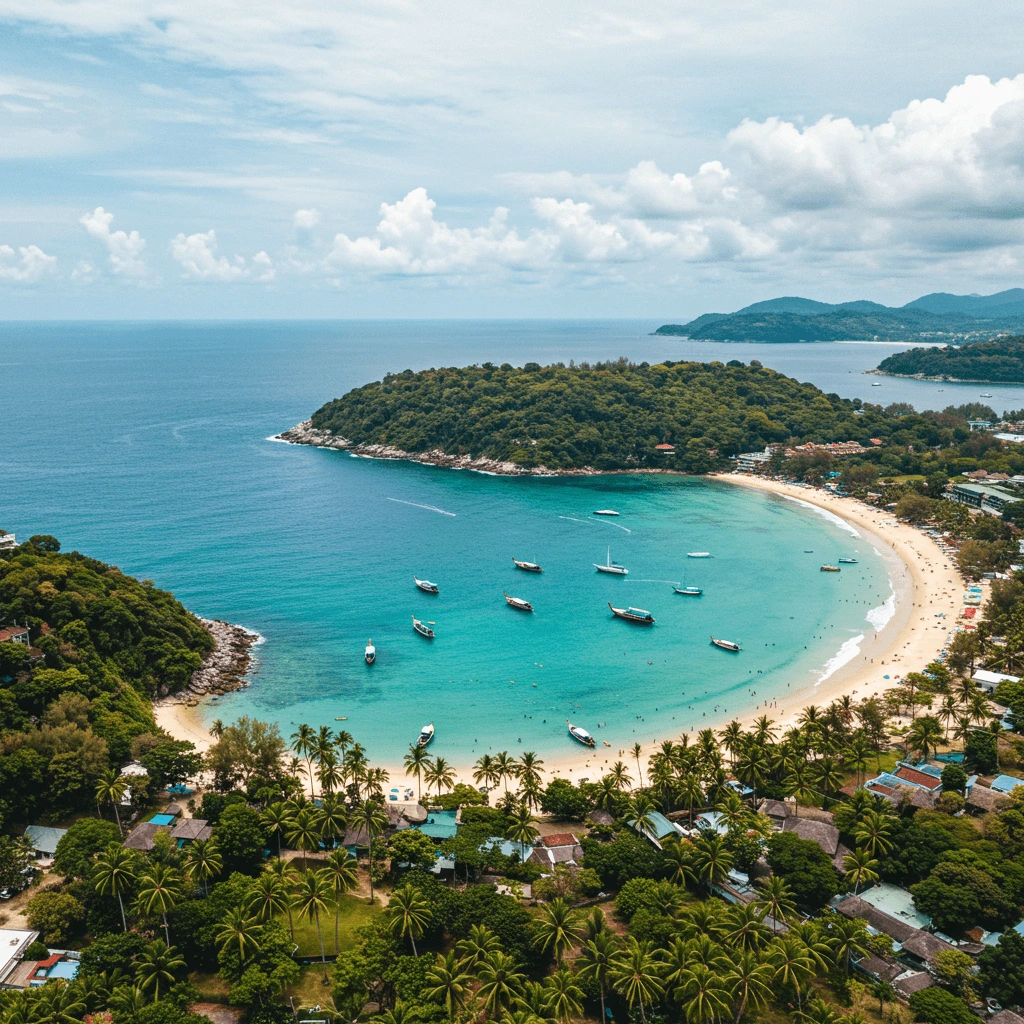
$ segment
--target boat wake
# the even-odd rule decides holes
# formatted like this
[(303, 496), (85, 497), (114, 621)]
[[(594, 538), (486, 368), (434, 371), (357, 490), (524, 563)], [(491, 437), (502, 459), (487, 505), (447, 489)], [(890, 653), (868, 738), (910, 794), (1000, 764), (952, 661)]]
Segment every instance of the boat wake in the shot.
[(444, 510), (437, 507), (389, 497), (386, 500), (407, 505), (434, 512), (451, 517), (456, 517), (456, 513)]
[(607, 522), (606, 520), (581, 520), (576, 517), (561, 515), (558, 518), (562, 519), (587, 524), (585, 525), (595, 526), (601, 524), (614, 527), (624, 531), (628, 534), (631, 534), (631, 530), (619, 524)]

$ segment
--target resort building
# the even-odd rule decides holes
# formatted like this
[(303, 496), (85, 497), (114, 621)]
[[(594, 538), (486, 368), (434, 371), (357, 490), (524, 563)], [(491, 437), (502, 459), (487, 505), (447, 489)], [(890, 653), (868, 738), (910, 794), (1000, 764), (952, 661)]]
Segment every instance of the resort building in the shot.
[(12, 642), (19, 643), (27, 647), (30, 647), (30, 636), (28, 628), (16, 625), (0, 627), (0, 642)]
[(1008, 775), (999, 775), (991, 782), (990, 787), (996, 794), (1008, 794), (1020, 786), (1024, 786), (1024, 779)]
[(883, 772), (875, 778), (865, 782), (863, 788), (872, 793), (882, 797), (892, 804), (899, 804), (906, 795), (915, 806), (932, 807), (941, 790), (941, 769), (927, 764), (915, 766), (902, 762), (898, 762), (892, 772)]
[(683, 829), (672, 822), (658, 811), (652, 811), (646, 816), (642, 827), (638, 827), (636, 820), (630, 820), (628, 823), (634, 830), (648, 839), (659, 849), (661, 849), (661, 842), (667, 838), (680, 836), (684, 834)]
[(978, 688), (986, 693), (991, 695), (999, 684), (1004, 681), (1013, 682), (1020, 682), (1019, 677), (1014, 676), (982, 669), (977, 669), (972, 677)]
[(67, 829), (33, 825), (28, 825), (25, 830), (24, 837), (29, 846), (33, 850), (36, 860), (42, 862), (39, 866), (49, 866), (52, 862), (56, 852), (59, 841), (66, 834)]
[(1014, 495), (1002, 489), (985, 484), (975, 483), (962, 483), (956, 482), (946, 495), (946, 499), (978, 509), (993, 515), (1001, 515), (1004, 508), (1009, 504), (1020, 500)]
[(0, 988), (11, 988), (11, 977), (22, 963), (24, 954), (28, 947), (39, 938), (40, 932), (31, 930), (0, 929)]
[(539, 837), (527, 860), (538, 865), (547, 871), (553, 871), (557, 865), (576, 866), (582, 862), (583, 851), (576, 836), (570, 833), (558, 833)]
[(2, 531), (0, 531), (0, 551), (12, 550), (18, 546), (15, 538), (15, 534)]
[(811, 455), (823, 453), (835, 458), (862, 454), (869, 450), (863, 447), (859, 442), (853, 441), (818, 444), (810, 442), (786, 450), (787, 457), (798, 455)]
[(771, 458), (771, 452), (768, 447), (762, 452), (743, 453), (736, 457), (737, 467), (740, 472), (751, 473), (759, 473), (766, 467)]

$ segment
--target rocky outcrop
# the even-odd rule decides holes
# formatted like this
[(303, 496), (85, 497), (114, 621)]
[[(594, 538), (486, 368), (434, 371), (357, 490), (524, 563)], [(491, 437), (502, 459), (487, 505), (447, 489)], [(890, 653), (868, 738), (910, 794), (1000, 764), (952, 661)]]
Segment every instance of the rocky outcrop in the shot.
[(285, 441), (289, 443), (340, 449), (349, 449), (353, 447), (351, 442), (328, 431), (314, 428), (309, 419), (284, 432), (275, 436), (275, 440)]
[(193, 673), (188, 686), (184, 690), (170, 696), (162, 695), (167, 703), (196, 704), (206, 696), (226, 693), (249, 685), (246, 678), (252, 663), (251, 648), (260, 638), (259, 634), (221, 620), (208, 620), (199, 618), (200, 623), (214, 636), (215, 648), (204, 656), (201, 666)]

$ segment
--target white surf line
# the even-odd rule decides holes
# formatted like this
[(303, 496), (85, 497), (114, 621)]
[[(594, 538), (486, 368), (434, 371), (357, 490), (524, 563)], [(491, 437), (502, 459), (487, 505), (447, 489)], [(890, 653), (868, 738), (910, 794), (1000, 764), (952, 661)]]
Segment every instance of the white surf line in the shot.
[(822, 507), (787, 494), (783, 494), (782, 497), (811, 511), (828, 520), (834, 525), (860, 539), (861, 535), (853, 525), (843, 518), (829, 510)]
[(400, 503), (452, 517), (456, 517), (456, 513), (444, 510), (434, 506), (416, 503), (400, 499), (396, 499), (391, 497), (385, 499), (393, 502)]

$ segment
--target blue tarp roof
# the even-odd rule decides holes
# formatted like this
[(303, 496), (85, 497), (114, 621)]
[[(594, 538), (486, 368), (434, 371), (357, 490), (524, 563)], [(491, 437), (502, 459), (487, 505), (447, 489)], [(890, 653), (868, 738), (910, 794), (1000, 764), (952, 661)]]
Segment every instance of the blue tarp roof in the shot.
[(1018, 786), (1024, 785), (1024, 780), (1010, 775), (1000, 775), (995, 778), (991, 784), (991, 789), (998, 792), (1009, 793)]

